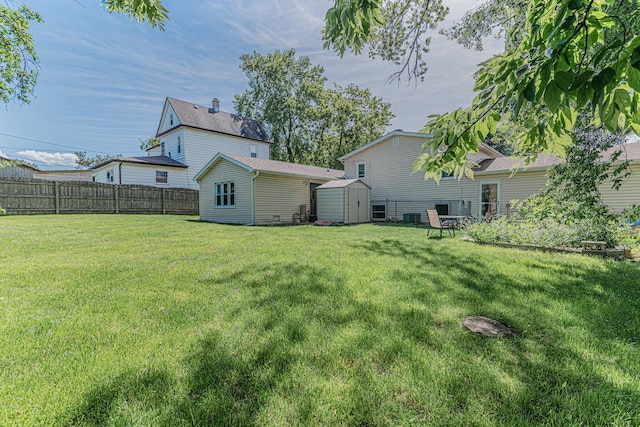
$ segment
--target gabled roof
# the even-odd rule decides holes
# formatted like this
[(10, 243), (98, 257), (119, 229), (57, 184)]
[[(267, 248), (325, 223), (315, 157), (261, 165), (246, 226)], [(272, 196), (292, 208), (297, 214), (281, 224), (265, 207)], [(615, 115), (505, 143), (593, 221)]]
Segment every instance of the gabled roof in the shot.
[(182, 163), (165, 156), (148, 156), (144, 157), (138, 157), (116, 158), (108, 160), (91, 168), (92, 169), (97, 169), (102, 167), (108, 164), (113, 162), (118, 163), (128, 163), (148, 165), (155, 165), (159, 166), (172, 167), (187, 168), (188, 166)]
[(226, 160), (251, 172), (258, 171), (272, 174), (324, 179), (329, 180), (344, 177), (344, 171), (314, 166), (304, 165), (279, 161), (221, 153), (218, 153), (201, 171), (197, 173), (194, 179), (199, 182), (202, 177), (221, 160)]
[(355, 182), (359, 182), (367, 187), (372, 188), (364, 182), (359, 179), (339, 179), (335, 180), (329, 181), (317, 187), (318, 189), (337, 188), (342, 188), (347, 187)]
[(241, 137), (263, 142), (271, 142), (267, 133), (260, 123), (252, 119), (221, 111), (216, 112), (210, 108), (179, 100), (171, 97), (167, 97), (163, 111), (163, 117), (167, 106), (170, 105), (177, 117), (179, 123), (175, 126), (163, 132), (160, 132), (161, 123), (159, 124), (156, 136), (159, 137), (181, 126), (185, 126), (198, 129), (216, 132), (229, 135)]
[[(351, 152), (346, 154), (337, 160), (342, 161), (393, 137), (400, 136), (419, 137), (417, 138), (429, 139), (434, 138), (432, 134), (417, 132), (407, 132), (400, 130), (395, 130)], [(480, 147), (478, 154), (470, 154), (469, 156), (471, 163), (476, 163), (487, 158), (499, 157), (503, 157), (503, 154), (488, 145), (483, 143)]]

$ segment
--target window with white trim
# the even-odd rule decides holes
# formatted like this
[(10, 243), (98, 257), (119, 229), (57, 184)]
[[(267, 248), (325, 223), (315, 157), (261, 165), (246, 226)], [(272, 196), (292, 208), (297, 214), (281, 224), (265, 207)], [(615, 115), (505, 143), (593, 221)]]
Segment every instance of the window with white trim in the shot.
[(394, 137), (392, 141), (392, 145), (395, 146), (399, 146), (399, 141), (400, 143), (399, 137)]
[(180, 155), (181, 152), (181, 138), (182, 137), (178, 136), (178, 140), (177, 151)]
[(172, 126), (174, 123), (174, 118), (173, 114), (170, 114), (170, 125)]
[(366, 162), (358, 162), (356, 164), (357, 178), (366, 178)]
[(215, 207), (235, 207), (235, 188), (234, 181), (227, 181), (225, 182), (221, 182), (215, 183)]
[(165, 143), (163, 142), (162, 141), (160, 145), (161, 149), (161, 156), (164, 156), (165, 154)]
[(114, 182), (114, 173), (112, 169), (111, 171), (107, 171), (106, 176), (106, 181), (109, 182)]
[(255, 158), (257, 157), (257, 145), (255, 144), (250, 144), (250, 157)]
[(168, 172), (166, 171), (156, 170), (155, 173), (155, 182), (158, 183), (167, 184), (168, 182)]

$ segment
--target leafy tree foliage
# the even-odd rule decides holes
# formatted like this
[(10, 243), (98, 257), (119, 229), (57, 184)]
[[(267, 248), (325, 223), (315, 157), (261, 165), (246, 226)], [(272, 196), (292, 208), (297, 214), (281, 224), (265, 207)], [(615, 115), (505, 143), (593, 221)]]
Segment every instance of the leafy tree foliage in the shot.
[(13, 101), (24, 103), (29, 103), (38, 74), (38, 59), (35, 49), (33, 39), (29, 31), (30, 22), (43, 22), (42, 17), (24, 4), (16, 9), (5, 5), (0, 5), (0, 100), (6, 104)]
[[(6, 104), (15, 101), (22, 103), (30, 103), (39, 72), (39, 61), (32, 36), (29, 31), (31, 22), (44, 23), (42, 16), (26, 5), (15, 7), (13, 1), (7, 1), (4, 5), (0, 5), (0, 100)], [(133, 19), (141, 23), (145, 22), (154, 27), (164, 28), (164, 24), (168, 18), (168, 11), (162, 4), (160, 0), (101, 0), (101, 5), (110, 12), (124, 13)]]
[(140, 139), (140, 147), (141, 151), (145, 151), (150, 148), (160, 145), (160, 139), (154, 136), (153, 136), (146, 139)]
[(79, 151), (73, 153), (77, 156), (76, 163), (76, 169), (86, 169), (91, 168), (109, 160), (122, 157), (122, 154), (114, 155), (101, 155), (99, 154), (93, 157), (87, 156), (87, 152)]
[(311, 164), (326, 167), (339, 167), (338, 157), (371, 140), (381, 136), (393, 115), (390, 110), (390, 105), (371, 95), (369, 90), (350, 85), (344, 88), (337, 86), (332, 89), (325, 89), (324, 69), (319, 66), (313, 66), (307, 56), (296, 57), (294, 49), (263, 55), (255, 52), (250, 55), (243, 55), (241, 67), (249, 79), (249, 89), (234, 98), (234, 107), (238, 113), (258, 120), (265, 126), (274, 143), (271, 150), (271, 158), (290, 162)]
[[(528, 0), (522, 4), (515, 2), (508, 4), (527, 9), (523, 24), (507, 28), (505, 52), (482, 63), (475, 77), (477, 95), (471, 107), (432, 117), (424, 130), (435, 135), (413, 167), (424, 172), (426, 177), (439, 181), (444, 171), (458, 177), (473, 176), (466, 159), (466, 152), (476, 152), (489, 133), (495, 133), (497, 124), (505, 114), (517, 118), (522, 110), (533, 110), (535, 119), (525, 120), (526, 131), (518, 142), (518, 154), (533, 158), (540, 152), (553, 152), (562, 155), (572, 142), (571, 134), (579, 111), (589, 110), (596, 125), (601, 124), (612, 133), (628, 129), (640, 134), (640, 31), (637, 0), (557, 0), (543, 1)], [(384, 1), (338, 0), (327, 15), (325, 42), (342, 53), (348, 46), (357, 51), (376, 38), (372, 27), (385, 25), (382, 16)], [(499, 1), (494, 0), (487, 4), (499, 5)]]

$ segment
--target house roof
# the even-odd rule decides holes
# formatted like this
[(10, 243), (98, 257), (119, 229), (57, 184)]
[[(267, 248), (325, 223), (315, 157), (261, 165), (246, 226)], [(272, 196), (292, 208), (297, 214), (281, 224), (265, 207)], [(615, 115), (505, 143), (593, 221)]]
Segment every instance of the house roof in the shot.
[(160, 132), (160, 123), (157, 132), (157, 138), (181, 126), (184, 126), (236, 136), (263, 142), (271, 142), (266, 131), (258, 121), (222, 111), (215, 112), (213, 109), (173, 98), (167, 97), (165, 103), (170, 105), (177, 116), (179, 124), (163, 132)]
[(318, 187), (319, 189), (334, 188), (342, 188), (347, 187), (352, 184), (356, 182), (360, 182), (367, 187), (372, 188), (364, 182), (359, 179), (338, 179), (336, 180), (329, 181), (323, 184)]
[[(492, 159), (487, 159), (481, 162), (478, 167), (473, 168), (474, 173), (486, 173), (509, 172), (515, 168), (522, 168), (527, 170), (546, 169), (554, 165), (563, 163), (565, 160), (554, 155), (540, 154), (535, 161), (525, 167), (524, 158), (514, 157), (500, 157)], [(640, 161), (640, 143), (629, 143), (627, 144), (617, 145), (612, 147), (603, 153), (602, 157), (607, 160), (610, 160), (611, 156), (618, 151), (623, 151), (618, 160), (623, 161), (627, 160), (632, 161)]]
[(97, 169), (102, 167), (108, 164), (113, 162), (120, 163), (127, 163), (149, 165), (155, 165), (159, 166), (172, 167), (187, 168), (188, 166), (182, 163), (165, 156), (148, 156), (144, 157), (137, 157), (117, 158), (111, 159), (95, 166), (90, 169)]
[(196, 174), (194, 180), (198, 181), (216, 164), (223, 159), (231, 162), (251, 172), (256, 171), (274, 174), (283, 175), (298, 176), (323, 179), (329, 180), (343, 177), (345, 171), (326, 168), (285, 162), (258, 158), (242, 156), (232, 154), (218, 153), (201, 171)]

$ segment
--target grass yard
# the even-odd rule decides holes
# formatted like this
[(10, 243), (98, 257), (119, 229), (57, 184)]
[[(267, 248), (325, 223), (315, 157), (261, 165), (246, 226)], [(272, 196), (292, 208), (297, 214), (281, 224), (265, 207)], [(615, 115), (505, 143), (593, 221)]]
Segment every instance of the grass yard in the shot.
[[(244, 227), (200, 223), (194, 218), (173, 216), (63, 215), (0, 218), (0, 425), (146, 425), (150, 426), (211, 425), (432, 425), (445, 426), (600, 425), (640, 426), (640, 265), (572, 255), (527, 252), (476, 245), (448, 237), (427, 239), (425, 229), (385, 225), (342, 227)], [(507, 324), (518, 333), (513, 339), (482, 338), (462, 329), (461, 321), (470, 314), (483, 314)]]

